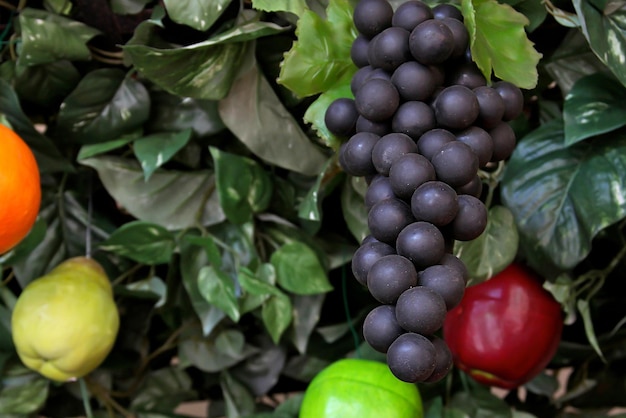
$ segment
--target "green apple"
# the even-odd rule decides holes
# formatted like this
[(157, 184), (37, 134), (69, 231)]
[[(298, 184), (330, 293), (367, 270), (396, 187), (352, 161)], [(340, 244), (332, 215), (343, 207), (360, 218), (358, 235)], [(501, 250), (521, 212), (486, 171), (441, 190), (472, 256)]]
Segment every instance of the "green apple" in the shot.
[(416, 385), (398, 380), (391, 372), (386, 364), (374, 361), (357, 359), (342, 359), (332, 364), (320, 372), (310, 383), (305, 393), (301, 407), (299, 418), (423, 418), (422, 400)]

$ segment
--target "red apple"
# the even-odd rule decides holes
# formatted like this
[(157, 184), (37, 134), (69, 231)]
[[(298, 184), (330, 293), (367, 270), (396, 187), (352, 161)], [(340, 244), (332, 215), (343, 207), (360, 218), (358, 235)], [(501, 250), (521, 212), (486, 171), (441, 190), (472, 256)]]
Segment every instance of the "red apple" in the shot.
[(444, 326), (444, 337), (453, 355), (455, 365), (480, 383), (510, 389), (517, 387), (531, 380), (546, 367), (556, 352), (560, 341), (563, 325), (563, 319), (560, 304), (542, 286), (540, 278), (526, 267), (514, 263), (493, 278), (474, 286), (468, 287), (460, 304), (448, 313)]

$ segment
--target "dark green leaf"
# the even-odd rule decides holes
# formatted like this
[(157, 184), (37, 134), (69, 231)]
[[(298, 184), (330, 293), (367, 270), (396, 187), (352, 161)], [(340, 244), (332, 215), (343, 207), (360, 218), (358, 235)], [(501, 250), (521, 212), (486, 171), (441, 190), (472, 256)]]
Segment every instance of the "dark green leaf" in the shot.
[(44, 240), (47, 229), (47, 224), (43, 218), (39, 217), (31, 229), (28, 235), (16, 246), (10, 252), (0, 255), (0, 265), (5, 265), (9, 266), (18, 262), (24, 259)]
[(235, 322), (239, 321), (240, 315), (237, 299), (235, 292), (235, 283), (232, 277), (218, 270), (213, 266), (206, 266), (201, 268), (198, 277), (198, 287), (201, 294), (209, 303), (221, 309)]
[(247, 388), (243, 384), (232, 377), (228, 371), (222, 371), (220, 375), (220, 384), (226, 404), (226, 416), (229, 418), (239, 418), (254, 411), (255, 407), (255, 399)]
[(471, 280), (471, 284), (475, 284), (487, 279), (500, 272), (514, 260), (517, 254), (519, 239), (517, 228), (511, 211), (503, 206), (498, 205), (489, 208), (487, 228), (476, 240), (455, 243), (454, 253), (466, 264)]
[(286, 361), (288, 351), (288, 347), (281, 345), (277, 345), (272, 342), (269, 336), (262, 334), (255, 337), (255, 342), (259, 347), (259, 352), (249, 357), (243, 362), (232, 369), (233, 376), (245, 383), (255, 397), (262, 396), (270, 392), (279, 381)]
[(350, 57), (350, 51), (353, 40), (358, 36), (352, 20), (352, 6), (348, 0), (331, 0), (326, 11), (327, 19), (325, 20), (313, 11), (307, 9), (300, 17), (296, 31), (297, 40), (291, 49), (285, 56), (278, 81), (300, 96), (308, 96), (327, 91), (342, 79), (349, 79), (357, 69)]
[(589, 304), (589, 300), (579, 299), (577, 302), (577, 308), (583, 320), (584, 327), (587, 338), (590, 344), (594, 349), (599, 356), (605, 361), (603, 353), (597, 339), (595, 332)]
[(272, 185), (270, 177), (260, 165), (251, 159), (222, 151), (214, 147), (209, 148), (214, 161), (217, 190), (222, 208), (227, 218), (233, 223), (240, 224), (251, 221), (253, 213), (264, 211), (268, 206), (272, 195)]
[(134, 141), (133, 148), (136, 156), (142, 167), (146, 182), (151, 176), (155, 170), (166, 163), (179, 151), (188, 143), (191, 138), (192, 131), (188, 129), (181, 132), (161, 133), (150, 135)]
[(554, 121), (539, 128), (521, 140), (508, 164), (501, 184), (503, 203), (513, 212), (520, 234), (520, 242), (532, 264), (540, 271), (546, 272), (551, 265), (561, 270), (569, 270), (588, 254), (592, 239), (600, 230), (626, 216), (626, 202), (623, 198), (623, 191), (626, 186), (626, 135), (623, 131), (607, 137), (596, 138), (593, 144), (582, 142), (569, 147), (564, 144), (563, 121)]
[(328, 107), (333, 101), (339, 98), (353, 98), (350, 85), (350, 78), (345, 78), (339, 81), (331, 88), (320, 95), (308, 108), (304, 116), (304, 121), (309, 122), (322, 140), (325, 145), (337, 152), (342, 142), (345, 138), (343, 139), (330, 132), (326, 126), (324, 118)]
[(536, 51), (527, 37), (524, 27), (529, 23), (528, 19), (522, 14), (514, 10), (511, 6), (499, 3), (495, 0), (462, 0), (462, 9), (466, 25), (469, 31), (472, 57), (488, 81), (492, 78), (492, 71), (496, 77), (510, 82), (524, 89), (531, 89), (536, 86), (538, 79), (537, 65), (542, 55)]
[(350, 177), (348, 177), (343, 186), (341, 196), (341, 207), (344, 218), (350, 231), (359, 243), (370, 233), (367, 221), (368, 213), (364, 203), (363, 196), (357, 192), (353, 185)]
[(200, 246), (205, 249), (207, 258), (211, 265), (212, 265), (219, 269), (221, 267), (222, 263), (220, 251), (213, 238), (209, 236), (202, 237), (193, 235), (187, 235), (183, 238), (189, 243)]
[(529, 382), (525, 384), (525, 387), (531, 392), (536, 394), (545, 396), (551, 399), (555, 393), (559, 388), (560, 384), (556, 376), (545, 373), (541, 373), (534, 378)]
[(218, 196), (214, 191), (215, 187), (214, 178), (209, 171), (186, 172), (170, 171), (161, 170), (153, 174), (148, 182), (144, 181), (143, 172), (136, 161), (116, 157), (102, 156), (84, 160), (80, 163), (96, 169), (102, 182), (111, 196), (132, 215), (141, 220), (158, 224), (173, 230), (196, 226), (198, 222), (204, 225), (211, 225), (221, 222), (225, 218), (220, 206)]
[(175, 22), (189, 26), (197, 30), (202, 31), (207, 31), (225, 10), (232, 0), (214, 0), (209, 2), (198, 0), (165, 0), (164, 3), (169, 17)]
[[(302, 130), (292, 115), (283, 105), (262, 73), (255, 66), (236, 81), (227, 97), (221, 101), (219, 107), (220, 115), (225, 124), (255, 155), (271, 164), (293, 171), (307, 175), (317, 175), (322, 170), (327, 158), (318, 146), (313, 144), (309, 138)], [(247, 115), (244, 119), (241, 115)]]
[(19, 12), (19, 19), (22, 43), (17, 66), (30, 66), (62, 60), (87, 60), (92, 56), (86, 42), (101, 32), (80, 22), (39, 9), (27, 8)]
[(141, 12), (144, 8), (152, 0), (110, 0), (111, 8), (114, 13), (122, 15), (128, 14), (132, 15)]
[(135, 221), (124, 224), (110, 235), (106, 240), (99, 244), (100, 249), (121, 255), (143, 264), (154, 265), (168, 263), (172, 257), (176, 244), (174, 235), (165, 228), (157, 224), (139, 221)]
[(134, 282), (126, 285), (126, 289), (132, 292), (136, 295), (141, 294), (148, 294), (152, 297), (156, 297), (157, 301), (154, 306), (158, 308), (164, 305), (167, 299), (167, 286), (161, 278), (157, 277), (150, 277), (150, 278)]
[(313, 250), (305, 244), (298, 242), (293, 242), (282, 246), (271, 255), (271, 263), (276, 270), (278, 283), (286, 290), (300, 295), (324, 293), (333, 289), (324, 270), (317, 256)]
[(138, 131), (125, 135), (118, 139), (111, 141), (104, 142), (96, 144), (84, 145), (81, 147), (76, 160), (79, 161), (94, 157), (125, 146), (141, 136), (141, 131)]
[(142, 83), (130, 77), (126, 77), (122, 70), (104, 68), (89, 72), (80, 82), (76, 88), (64, 101), (58, 114), (58, 128), (60, 134), (71, 140), (84, 144), (110, 141), (135, 130), (149, 118), (150, 100), (148, 92)]
[(264, 325), (270, 334), (275, 344), (278, 344), (281, 336), (291, 322), (293, 317), (291, 301), (288, 296), (281, 292), (271, 296), (264, 303), (262, 309), (262, 317)]
[(301, 354), (306, 354), (309, 339), (313, 331), (317, 325), (320, 319), (323, 304), (326, 298), (326, 294), (319, 294), (317, 295), (297, 295), (292, 298), (293, 306), (293, 326), (290, 338), (294, 345)]
[(258, 351), (255, 348), (246, 344), (244, 335), (238, 330), (234, 329), (227, 329), (205, 338), (196, 335), (183, 338), (178, 347), (182, 366), (193, 365), (203, 371), (210, 373), (218, 372), (226, 369), (236, 364)]
[(626, 32), (624, 29), (626, 22), (626, 10), (621, 2), (618, 2), (619, 7), (613, 7), (609, 9), (607, 6), (608, 0), (602, 0), (595, 2), (587, 0), (574, 0), (573, 4), (580, 21), (582, 31), (594, 52), (603, 63), (608, 66), (616, 77), (620, 80), (622, 84), (626, 85), (626, 68), (623, 63), (626, 62)]
[(486, 388), (482, 389), (476, 388), (470, 392), (461, 391), (457, 392), (450, 402), (448, 406), (452, 407), (464, 412), (471, 417), (492, 418), (512, 418), (512, 411), (505, 401), (497, 397), (491, 393)]
[(594, 136), (611, 131), (626, 125), (626, 88), (615, 79), (601, 73), (598, 73), (580, 78), (574, 85), (565, 98), (563, 114), (565, 130), (565, 143), (569, 145)]
[(167, 367), (152, 372), (147, 376), (137, 394), (133, 397), (131, 405), (131, 410), (145, 412), (149, 411), (168, 412), (173, 412), (176, 407), (182, 402), (186, 400), (193, 399), (196, 395), (192, 388), (192, 383), (190, 378), (184, 370), (173, 367)]
[(27, 102), (34, 103), (45, 106), (54, 106), (59, 104), (76, 86), (80, 82), (81, 75), (71, 62), (63, 60), (46, 64), (29, 67), (24, 70), (15, 81), (15, 88), (20, 97)]
[(26, 415), (38, 411), (43, 405), (48, 397), (49, 387), (49, 381), (43, 378), (33, 376), (33, 377), (14, 386), (5, 384), (0, 393), (0, 414), (22, 414)]

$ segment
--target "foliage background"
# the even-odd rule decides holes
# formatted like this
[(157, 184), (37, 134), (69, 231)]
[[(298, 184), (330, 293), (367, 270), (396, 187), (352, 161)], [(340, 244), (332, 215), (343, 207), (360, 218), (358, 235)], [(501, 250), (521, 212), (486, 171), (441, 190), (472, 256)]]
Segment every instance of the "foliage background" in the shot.
[[(384, 360), (364, 345), (359, 332), (364, 315), (376, 304), (351, 276), (349, 258), (368, 231), (362, 201), (364, 182), (341, 173), (334, 154), (343, 139), (332, 136), (323, 126), (323, 110), (336, 97), (350, 96), (349, 79), (354, 70), (348, 51), (356, 33), (351, 22), (352, 0), (162, 0), (1, 0), (0, 5), (0, 117), (30, 144), (41, 168), (44, 197), (38, 221), (27, 239), (0, 260), (3, 284), (0, 288), (0, 415), (4, 417), (69, 417), (84, 414), (77, 383), (53, 384), (24, 368), (15, 354), (10, 335), (10, 310), (23, 287), (68, 257), (90, 254), (104, 265), (113, 282), (123, 324), (113, 352), (102, 366), (86, 378), (96, 416), (181, 417), (176, 408), (186, 401), (211, 400), (207, 416), (296, 418), (302, 391), (318, 370), (344, 355)], [(501, 400), (455, 371), (439, 385), (419, 385), (430, 417), (599, 417), (615, 406), (626, 406), (626, 309), (623, 293), (626, 192), (626, 3), (622, 0), (506, 0), (513, 8), (488, 0), (465, 0), (461, 6), (475, 37), (473, 49), (482, 70), (525, 86), (526, 112), (513, 123), (520, 142), (510, 162), (482, 173), (491, 217), (487, 230), (480, 239), (454, 248), (471, 270), (474, 283), (489, 278), (515, 259), (527, 262), (546, 279), (546, 286), (563, 305), (567, 324), (559, 351), (545, 374)], [(567, 387), (559, 389), (555, 375), (568, 369)], [(506, 63), (502, 48), (513, 50), (514, 60)], [(283, 393), (296, 393), (284, 402)]]

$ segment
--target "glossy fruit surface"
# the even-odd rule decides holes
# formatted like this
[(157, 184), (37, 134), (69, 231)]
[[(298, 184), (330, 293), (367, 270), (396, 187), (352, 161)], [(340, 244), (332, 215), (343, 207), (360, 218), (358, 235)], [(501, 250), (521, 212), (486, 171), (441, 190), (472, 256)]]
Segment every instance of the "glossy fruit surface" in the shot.
[(24, 289), (17, 301), (12, 316), (12, 328), (13, 340), (19, 357), (26, 366), (53, 380), (60, 381), (74, 380), (87, 374), (100, 365), (110, 351), (116, 338), (119, 326), (119, 315), (113, 298), (110, 282), (101, 266), (94, 260), (84, 257), (76, 257), (64, 261), (44, 276), (33, 281)]
[(421, 398), (417, 388), (414, 384), (403, 382), (394, 377), (386, 364), (369, 360), (353, 359), (342, 359), (332, 364), (320, 372), (310, 383), (305, 393), (300, 411), (299, 418), (422, 418), (423, 411)]
[(0, 198), (2, 202), (0, 206), (0, 254), (7, 252), (20, 242), (28, 233), (32, 227), (37, 217), (40, 205), (41, 197), (40, 174), (34, 155), (27, 144), (12, 130), (4, 125), (0, 124)]
[(542, 287), (541, 280), (532, 272), (522, 265), (514, 263), (492, 278), (477, 285), (468, 287), (460, 304), (448, 313), (444, 326), (444, 338), (453, 354), (455, 365), (467, 373), (478, 382), (507, 389), (515, 388), (531, 380), (546, 367), (556, 352), (560, 341), (563, 325), (563, 321), (560, 304)]

